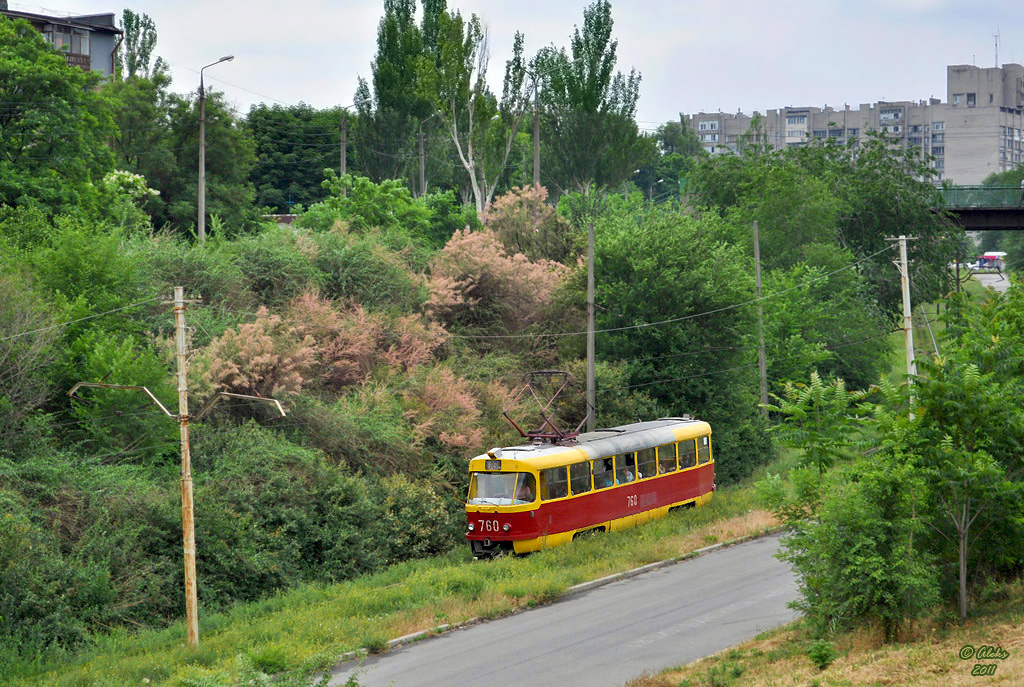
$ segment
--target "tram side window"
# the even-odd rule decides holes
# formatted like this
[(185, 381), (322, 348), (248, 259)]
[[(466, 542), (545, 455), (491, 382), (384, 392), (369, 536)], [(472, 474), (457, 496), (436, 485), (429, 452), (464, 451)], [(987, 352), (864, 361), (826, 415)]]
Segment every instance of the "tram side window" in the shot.
[(677, 468), (676, 447), (675, 443), (658, 447), (658, 452), (659, 474), (664, 474), (676, 471)]
[(594, 489), (600, 489), (612, 486), (614, 481), (613, 459), (609, 457), (592, 461), (593, 469)]
[(681, 470), (696, 466), (696, 449), (694, 440), (679, 441), (679, 463)]
[(698, 460), (699, 464), (704, 464), (710, 461), (711, 456), (710, 449), (710, 443), (708, 435), (697, 439), (698, 447)]
[(654, 447), (637, 451), (637, 460), (638, 478), (644, 478), (654, 477), (657, 473), (657, 460)]
[(564, 497), (568, 495), (568, 484), (565, 467), (559, 467), (540, 471), (540, 492), (542, 500), (550, 500)]
[(591, 491), (591, 465), (589, 461), (574, 464), (569, 467), (571, 492), (575, 495), (585, 493)]
[(632, 451), (615, 457), (616, 470), (615, 475), (615, 480), (616, 484), (622, 484), (635, 481), (637, 472), (635, 455)]

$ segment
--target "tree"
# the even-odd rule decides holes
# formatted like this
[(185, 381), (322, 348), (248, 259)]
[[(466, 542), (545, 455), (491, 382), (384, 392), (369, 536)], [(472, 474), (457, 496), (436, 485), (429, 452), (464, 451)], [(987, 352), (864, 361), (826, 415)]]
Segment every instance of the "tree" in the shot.
[[(602, 360), (625, 363), (631, 387), (646, 391), (670, 415), (691, 414), (729, 431), (716, 435), (717, 474), (721, 484), (739, 479), (770, 457), (770, 444), (756, 410), (756, 360), (751, 354), (750, 333), (754, 331), (753, 310), (734, 306), (752, 298), (752, 279), (740, 249), (721, 240), (722, 223), (712, 216), (698, 219), (657, 207), (641, 217), (627, 208), (611, 210), (595, 221), (595, 261), (597, 349)], [(575, 287), (581, 291), (585, 270), (579, 270)], [(602, 390), (598, 389), (599, 414)]]
[(251, 108), (246, 119), (246, 126), (254, 139), (256, 160), (250, 176), (256, 192), (256, 204), (261, 207), (269, 207), (280, 214), (290, 212), (293, 205), (300, 204), (306, 207), (325, 198), (327, 192), (321, 185), (324, 169), (337, 167), (339, 163), (338, 124), (345, 115), (341, 108), (316, 109), (301, 103), (296, 106), (287, 106), (258, 104)]
[(433, 53), (419, 59), (419, 79), (421, 96), (429, 102), (450, 138), (460, 162), (468, 175), (473, 197), (478, 213), (483, 213), (501, 180), (521, 123), (529, 107), (531, 89), (526, 79), (527, 68), (523, 53), (523, 35), (517, 32), (514, 41), (512, 57), (506, 64), (502, 99), (498, 100), (486, 84), (489, 51), (487, 36), (477, 16), (473, 15), (466, 21), (458, 11), (440, 13), (436, 18), (436, 45)]
[(640, 75), (632, 69), (627, 77), (620, 72), (613, 73), (616, 61), (617, 42), (611, 39), (612, 29), (611, 6), (609, 0), (598, 0), (584, 9), (584, 25), (582, 31), (577, 27), (571, 40), (571, 56), (564, 49), (546, 48), (540, 52), (533, 63), (541, 85), (540, 97), (543, 108), (542, 125), (542, 143), (545, 154), (545, 165), (555, 186), (561, 191), (574, 190), (588, 194), (592, 184), (602, 187), (625, 180), (643, 163), (653, 159), (654, 150), (640, 135), (634, 119), (636, 103), (639, 93)]
[[(130, 9), (125, 8), (122, 15), (122, 28), (124, 32), (124, 52), (118, 56), (118, 66), (123, 78), (129, 79), (138, 76), (147, 78), (151, 77), (150, 68), (150, 60), (157, 41), (157, 34), (155, 24), (147, 14), (137, 14)], [(161, 71), (164, 66), (162, 60), (158, 58), (155, 67), (155, 71)]]
[(896, 641), (906, 620), (922, 614), (938, 599), (938, 582), (931, 556), (921, 549), (922, 519), (915, 514), (915, 505), (923, 499), (924, 482), (911, 466), (893, 459), (881, 460), (863, 459), (829, 476), (820, 508), (813, 519), (792, 521), (793, 533), (782, 540), (785, 551), (778, 556), (792, 563), (798, 576), (801, 599), (792, 605), (804, 613), (817, 634), (848, 629), (863, 621), (879, 621), (886, 641)]
[[(211, 217), (218, 217), (233, 231), (244, 230), (256, 220), (255, 192), (249, 175), (256, 161), (252, 136), (235, 118), (221, 93), (208, 90), (206, 98), (206, 175), (207, 209)], [(175, 152), (176, 172), (168, 180), (149, 180), (160, 193), (167, 206), (167, 220), (181, 227), (192, 227), (196, 223), (198, 154), (198, 102), (173, 95), (168, 110), (170, 148)]]
[(27, 22), (0, 16), (0, 131), (0, 206), (40, 205), (55, 213), (81, 205), (90, 210), (96, 201), (95, 184), (110, 170), (112, 158), (107, 142), (115, 132), (105, 98), (95, 90), (101, 78), (97, 72), (87, 72), (68, 65), (64, 57), (48, 45), (42, 35)]

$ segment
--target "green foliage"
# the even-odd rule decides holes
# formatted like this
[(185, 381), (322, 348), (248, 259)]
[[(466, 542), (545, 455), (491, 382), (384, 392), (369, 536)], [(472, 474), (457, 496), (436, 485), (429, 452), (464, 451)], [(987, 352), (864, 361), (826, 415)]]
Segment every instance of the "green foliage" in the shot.
[[(755, 410), (756, 369), (743, 345), (745, 332), (754, 332), (751, 310), (731, 307), (751, 298), (751, 278), (742, 263), (740, 250), (715, 238), (721, 225), (713, 218), (697, 219), (657, 208), (639, 219), (622, 210), (610, 212), (596, 222), (595, 275), (598, 330), (612, 330), (600, 335), (598, 350), (604, 359), (626, 362), (631, 387), (644, 389), (670, 416), (688, 413), (710, 422), (715, 429), (716, 471), (720, 484), (740, 479), (770, 456), (770, 444)], [(698, 319), (687, 316), (712, 312)], [(646, 325), (669, 320), (657, 326)]]
[(924, 499), (924, 481), (914, 468), (896, 457), (878, 459), (862, 459), (829, 474), (817, 518), (795, 524), (793, 533), (783, 540), (785, 551), (779, 556), (791, 563), (798, 575), (801, 598), (793, 605), (801, 611), (818, 634), (850, 628), (860, 622), (879, 621), (887, 641), (896, 641), (905, 622), (925, 612), (938, 598), (938, 582), (931, 555), (921, 550), (921, 535), (926, 524), (916, 514), (916, 505)]
[(421, 300), (419, 285), (400, 256), (386, 248), (380, 240), (380, 235), (374, 232), (364, 235), (329, 231), (312, 235), (316, 248), (316, 254), (312, 261), (319, 273), (318, 283), (322, 294), (327, 297), (359, 303), (371, 309), (382, 309), (393, 308), (405, 312), (411, 311)]
[(386, 180), (377, 184), (365, 177), (347, 174), (339, 177), (331, 169), (325, 169), (323, 187), (331, 193), (325, 200), (310, 207), (299, 221), (299, 225), (319, 231), (326, 231), (340, 220), (356, 233), (364, 233), (372, 228), (384, 230), (400, 229), (408, 235), (426, 241), (431, 232), (430, 211), (423, 202), (413, 199), (408, 189), (398, 181)]
[(836, 379), (826, 385), (816, 372), (811, 372), (810, 383), (787, 383), (785, 387), (785, 398), (776, 397), (778, 404), (769, 406), (769, 410), (784, 415), (783, 422), (772, 429), (779, 434), (783, 445), (802, 450), (802, 466), (816, 468), (820, 479), (825, 471), (847, 455), (847, 451), (852, 444), (857, 427), (850, 421), (851, 405), (862, 396), (848, 391), (842, 379)]
[[(130, 79), (137, 76), (148, 77), (150, 73), (150, 60), (157, 41), (157, 34), (154, 22), (147, 14), (138, 14), (127, 8), (122, 12), (122, 28), (124, 32), (124, 52), (118, 54), (118, 66), (123, 79)], [(158, 66), (160, 61), (158, 57)]]
[(337, 142), (338, 126), (345, 112), (339, 107), (317, 110), (306, 104), (288, 106), (259, 104), (251, 107), (244, 123), (254, 139), (256, 160), (250, 176), (256, 191), (255, 205), (269, 208), (276, 213), (290, 213), (294, 204), (307, 207), (327, 197), (327, 190), (320, 185), (325, 168), (338, 166), (339, 162), (338, 146), (330, 144)]
[(601, 188), (627, 179), (638, 166), (654, 159), (656, 155), (653, 140), (640, 136), (634, 117), (641, 75), (632, 69), (627, 77), (615, 71), (617, 41), (612, 39), (611, 3), (606, 0), (597, 0), (585, 8), (582, 31), (578, 26), (571, 40), (571, 54), (564, 49), (545, 48), (537, 56), (533, 67), (541, 78), (540, 96), (544, 106), (542, 119), (544, 166), (554, 186), (562, 192), (572, 190), (589, 193), (591, 183)]
[(219, 249), (233, 261), (242, 274), (248, 289), (259, 305), (282, 305), (317, 283), (320, 275), (310, 258), (315, 247), (301, 244), (299, 235), (289, 229), (266, 224), (258, 233), (245, 236), (234, 242), (220, 244)]
[(811, 643), (807, 650), (807, 656), (820, 670), (824, 670), (829, 667), (832, 663), (839, 655), (834, 643), (825, 639), (818, 639)]
[(101, 75), (69, 65), (61, 54), (47, 44), (41, 33), (25, 20), (0, 18), (0, 100), (3, 104), (2, 126), (4, 134), (0, 138), (0, 206), (38, 205), (50, 213), (81, 207), (96, 210), (96, 184), (112, 166), (112, 156), (106, 142), (115, 132), (107, 101), (96, 89)]

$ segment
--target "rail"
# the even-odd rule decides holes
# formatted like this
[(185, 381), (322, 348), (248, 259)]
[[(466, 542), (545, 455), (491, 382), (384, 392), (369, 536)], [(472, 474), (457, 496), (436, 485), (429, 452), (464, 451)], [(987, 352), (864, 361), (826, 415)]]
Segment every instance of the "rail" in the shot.
[(940, 189), (942, 194), (944, 207), (948, 209), (1015, 209), (1024, 207), (1024, 187), (1012, 186), (951, 186)]

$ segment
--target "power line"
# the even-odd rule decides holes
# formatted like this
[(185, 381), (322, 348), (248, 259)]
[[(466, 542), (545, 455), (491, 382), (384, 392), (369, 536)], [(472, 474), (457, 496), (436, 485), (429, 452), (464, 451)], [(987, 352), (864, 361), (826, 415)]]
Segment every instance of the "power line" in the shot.
[(89, 320), (122, 311), (141, 306), (154, 301), (160, 300), (160, 297), (153, 297), (148, 299), (100, 313), (95, 314), (42, 328), (27, 331), (1, 338), (0, 342), (12, 340), (20, 337), (52, 330), (72, 324)]

